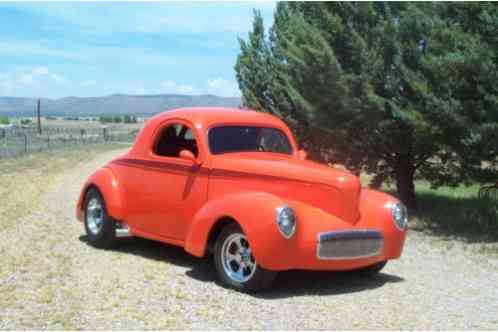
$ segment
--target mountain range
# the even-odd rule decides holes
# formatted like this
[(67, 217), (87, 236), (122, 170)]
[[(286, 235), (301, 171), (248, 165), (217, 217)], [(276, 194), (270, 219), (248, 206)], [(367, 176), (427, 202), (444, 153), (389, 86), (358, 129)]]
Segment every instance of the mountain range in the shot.
[[(150, 95), (135, 95), (115, 94), (113, 95), (98, 97), (66, 97), (58, 99), (41, 99), (41, 112), (43, 116), (88, 116), (111, 115), (142, 115), (146, 116), (151, 115), (167, 110), (182, 107), (205, 106), (213, 106), (236, 107), (242, 103), (239, 97), (221, 97), (213, 95), (188, 95), (172, 94)], [(36, 109), (37, 99), (33, 98), (15, 97), (4, 97), (0, 96), (0, 115), (11, 116), (32, 116), (36, 114)]]

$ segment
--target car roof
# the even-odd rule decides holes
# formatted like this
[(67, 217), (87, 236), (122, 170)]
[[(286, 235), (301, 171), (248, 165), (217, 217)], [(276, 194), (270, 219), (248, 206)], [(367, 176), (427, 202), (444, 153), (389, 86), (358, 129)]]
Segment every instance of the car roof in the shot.
[(258, 124), (263, 124), (275, 126), (280, 126), (284, 125), (282, 121), (276, 117), (266, 113), (245, 109), (222, 107), (190, 107), (186, 108), (181, 108), (163, 112), (154, 116), (151, 120), (155, 122), (161, 122), (165, 120), (177, 118), (189, 121), (195, 125), (201, 125), (204, 127), (209, 127), (218, 124), (245, 123)]
[(296, 145), (294, 140), (292, 134), (284, 122), (275, 116), (266, 113), (243, 109), (220, 107), (188, 107), (163, 112), (154, 116), (147, 121), (138, 135), (132, 148), (129, 153), (143, 156), (149, 154), (150, 143), (154, 138), (153, 136), (156, 129), (165, 121), (172, 120), (188, 121), (194, 126), (199, 129), (206, 130), (213, 126), (222, 125), (250, 125), (269, 126), (282, 129), (288, 136), (294, 149), (296, 149)]

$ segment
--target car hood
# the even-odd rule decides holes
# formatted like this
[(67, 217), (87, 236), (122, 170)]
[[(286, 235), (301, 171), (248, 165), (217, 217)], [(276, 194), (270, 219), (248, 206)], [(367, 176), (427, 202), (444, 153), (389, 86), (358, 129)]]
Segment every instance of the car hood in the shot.
[(248, 188), (242, 183), (251, 182), (250, 188), (272, 192), (282, 197), (303, 202), (334, 214), (349, 222), (354, 222), (359, 218), (358, 207), (361, 186), (359, 178), (347, 171), (331, 167), (307, 160), (302, 160), (289, 156), (267, 153), (256, 152), (254, 153), (233, 153), (216, 156), (213, 160), (212, 173), (215, 177), (236, 177), (242, 188)]

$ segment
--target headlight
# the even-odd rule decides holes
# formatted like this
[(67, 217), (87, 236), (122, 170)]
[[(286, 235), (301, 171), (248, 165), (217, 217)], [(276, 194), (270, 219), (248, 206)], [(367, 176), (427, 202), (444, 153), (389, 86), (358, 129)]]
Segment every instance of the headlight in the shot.
[(399, 202), (391, 205), (391, 211), (394, 222), (398, 229), (402, 230), (406, 230), (408, 223), (408, 214), (405, 205)]
[(296, 226), (296, 218), (294, 212), (289, 206), (283, 206), (276, 209), (276, 220), (278, 228), (281, 233), (284, 237), (288, 239), (292, 237), (295, 232)]

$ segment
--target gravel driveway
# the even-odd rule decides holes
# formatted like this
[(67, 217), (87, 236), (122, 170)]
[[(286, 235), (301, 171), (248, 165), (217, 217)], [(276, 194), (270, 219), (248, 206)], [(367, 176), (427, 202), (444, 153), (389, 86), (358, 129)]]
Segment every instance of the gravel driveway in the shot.
[(272, 290), (258, 295), (246, 295), (222, 288), (215, 281), (215, 273), (209, 260), (193, 258), (181, 249), (140, 239), (126, 239), (118, 248), (111, 251), (97, 250), (87, 245), (83, 225), (75, 220), (74, 207), (81, 184), (91, 172), (121, 151), (103, 154), (92, 162), (77, 165), (61, 177), (55, 189), (45, 196), (39, 213), (27, 217), (17, 227), (1, 231), (0, 255), (4, 278), (0, 279), (0, 329), (259, 329), (498, 329), (498, 260), (475, 252), (459, 242), (442, 242), (437, 238), (410, 231), (402, 258), (389, 263), (380, 275), (371, 279), (363, 279), (349, 273), (287, 272), (280, 274)]

